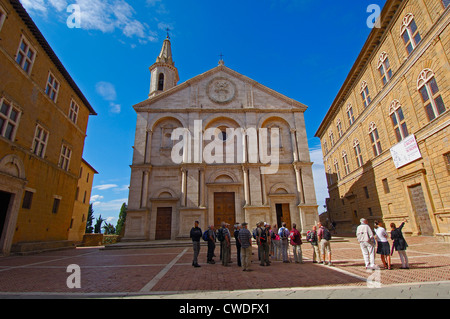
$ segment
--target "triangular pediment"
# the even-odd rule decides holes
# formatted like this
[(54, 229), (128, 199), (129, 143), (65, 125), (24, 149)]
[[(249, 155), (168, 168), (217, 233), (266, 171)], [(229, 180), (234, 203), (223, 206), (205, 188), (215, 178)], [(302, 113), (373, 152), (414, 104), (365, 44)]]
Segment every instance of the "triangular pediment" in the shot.
[(134, 107), (136, 111), (156, 110), (163, 109), (168, 110), (193, 109), (224, 109), (235, 110), (242, 109), (277, 110), (289, 110), (293, 109), (301, 111), (305, 111), (307, 106), (275, 91), (223, 65), (220, 65), (212, 69), (172, 88), (160, 94), (135, 105)]

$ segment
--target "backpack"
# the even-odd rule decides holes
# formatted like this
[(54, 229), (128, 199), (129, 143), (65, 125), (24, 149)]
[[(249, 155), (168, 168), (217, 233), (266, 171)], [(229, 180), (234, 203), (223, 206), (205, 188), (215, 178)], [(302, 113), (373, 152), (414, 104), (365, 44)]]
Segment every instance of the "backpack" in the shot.
[(260, 240), (260, 241), (265, 242), (267, 241), (267, 234), (265, 229), (261, 228), (259, 229), (261, 229)]
[(223, 229), (224, 228), (221, 228), (218, 230), (217, 239), (221, 242), (225, 240), (225, 235)]
[(311, 233), (313, 232), (309, 231), (308, 231), (306, 235), (306, 239), (309, 243), (310, 242), (312, 238), (311, 237)]
[(327, 228), (323, 228), (323, 234), (322, 238), (328, 241), (331, 240), (332, 237), (331, 234)]
[(208, 241), (209, 239), (209, 234), (208, 236), (209, 230), (207, 230), (203, 233), (202, 237), (204, 241)]
[(280, 237), (280, 239), (285, 239), (287, 238), (287, 234), (286, 233), (287, 229), (286, 227), (283, 227), (279, 230), (282, 230)]
[(257, 236), (256, 230), (257, 232), (257, 228), (253, 229), (252, 234), (252, 236), (255, 240)]
[(276, 239), (276, 234), (272, 229), (270, 232), (271, 239), (274, 240)]

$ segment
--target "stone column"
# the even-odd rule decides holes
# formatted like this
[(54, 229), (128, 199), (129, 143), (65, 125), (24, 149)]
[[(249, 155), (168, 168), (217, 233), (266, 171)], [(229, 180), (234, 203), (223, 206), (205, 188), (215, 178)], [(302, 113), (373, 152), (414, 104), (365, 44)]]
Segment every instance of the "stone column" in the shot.
[(304, 197), (302, 183), (301, 168), (300, 168), (295, 165), (294, 164), (294, 168), (296, 177), (297, 191), (299, 195), (299, 199), (300, 203), (304, 203)]
[(299, 158), (298, 155), (298, 151), (296, 135), (296, 131), (295, 129), (291, 129), (290, 131), (291, 133), (291, 137), (292, 149), (294, 162), (298, 162)]
[(200, 199), (199, 203), (200, 207), (205, 207), (205, 192), (206, 188), (205, 181), (205, 172), (204, 168), (201, 168), (200, 171), (200, 196), (199, 194)]
[(141, 208), (143, 208), (147, 207), (148, 201), (148, 191), (149, 181), (150, 171), (148, 170), (144, 170), (143, 172), (142, 187), (141, 206)]
[(244, 187), (244, 193), (245, 205), (250, 205), (249, 198), (249, 193), (248, 176), (248, 171), (246, 167), (244, 166), (242, 166), (243, 173)]
[(260, 167), (261, 183), (262, 200), (262, 204), (265, 205), (267, 204), (267, 196), (266, 189), (265, 178), (265, 174), (262, 174), (262, 167)]
[(181, 168), (182, 175), (181, 186), (181, 206), (184, 207), (186, 206), (186, 189), (187, 175), (186, 177), (187, 172), (185, 168)]
[(147, 131), (146, 143), (145, 154), (144, 158), (144, 162), (145, 164), (149, 164), (151, 162), (150, 157), (151, 159), (151, 152), (152, 136), (153, 132), (150, 130)]

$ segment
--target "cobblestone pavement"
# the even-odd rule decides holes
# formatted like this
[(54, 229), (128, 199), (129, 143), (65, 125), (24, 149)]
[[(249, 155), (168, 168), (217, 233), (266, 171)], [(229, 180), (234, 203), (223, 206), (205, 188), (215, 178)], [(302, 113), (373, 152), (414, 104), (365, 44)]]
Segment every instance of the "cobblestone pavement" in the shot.
[[(442, 242), (432, 237), (407, 237), (410, 269), (399, 269), (400, 261), (397, 252), (393, 256), (394, 270), (366, 271), (359, 245), (354, 238), (347, 238), (347, 242), (332, 242), (332, 266), (312, 264), (312, 250), (309, 243), (303, 244), (304, 264), (273, 262), (270, 267), (260, 267), (257, 258), (257, 251), (255, 246), (251, 272), (244, 272), (236, 265), (236, 248), (232, 248), (232, 262), (230, 267), (223, 267), (217, 256), (215, 265), (206, 264), (206, 247), (202, 245), (199, 259), (201, 268), (192, 267), (193, 248), (178, 247), (135, 249), (103, 250), (96, 248), (88, 248), (49, 252), (25, 256), (0, 257), (0, 298), (33, 296), (42, 297), (107, 297), (196, 298), (232, 298), (238, 296), (250, 299), (255, 297), (280, 298), (306, 298), (306, 291), (314, 291), (313, 298), (343, 298), (373, 297), (373, 291), (378, 291), (381, 297), (386, 295), (388, 287), (394, 296), (401, 297), (400, 292), (408, 291), (402, 296), (409, 298), (416, 296), (434, 298), (450, 298), (450, 244)], [(67, 280), (73, 273), (66, 270), (69, 265), (76, 265), (80, 266), (81, 288), (68, 289)], [(367, 286), (378, 288), (367, 293)], [(379, 256), (376, 256), (377, 265), (382, 266)], [(215, 254), (219, 256), (218, 246)]]

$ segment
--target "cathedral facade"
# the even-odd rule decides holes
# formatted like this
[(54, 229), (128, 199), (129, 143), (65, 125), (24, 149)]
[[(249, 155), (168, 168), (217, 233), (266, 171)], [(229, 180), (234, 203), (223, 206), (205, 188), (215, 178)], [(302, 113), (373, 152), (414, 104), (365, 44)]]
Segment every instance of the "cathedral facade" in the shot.
[(133, 107), (137, 113), (137, 119), (126, 226), (124, 240), (154, 240), (187, 238), (194, 221), (198, 220), (203, 230), (209, 225), (219, 226), (223, 222), (230, 224), (248, 222), (252, 229), (259, 220), (274, 225), (297, 223), (297, 229), (306, 232), (319, 220), (305, 126), (304, 113), (307, 109), (305, 105), (272, 90), (249, 78), (225, 66), (221, 59), (218, 66), (181, 84), (172, 56), (170, 39), (166, 39), (155, 64), (150, 67), (151, 79), (149, 98)]

